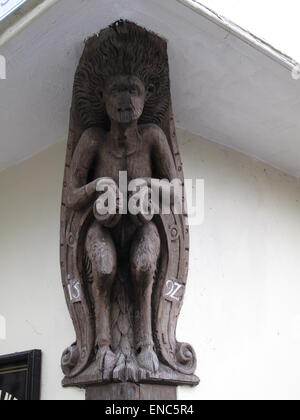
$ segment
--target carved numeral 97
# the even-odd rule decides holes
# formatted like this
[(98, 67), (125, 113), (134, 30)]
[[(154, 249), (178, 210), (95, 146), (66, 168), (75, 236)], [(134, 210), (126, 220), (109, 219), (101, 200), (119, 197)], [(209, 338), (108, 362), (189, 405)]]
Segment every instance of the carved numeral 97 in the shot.
[(182, 285), (178, 283), (171, 280), (168, 280), (166, 284), (166, 286), (168, 290), (165, 296), (170, 299), (177, 301), (180, 301), (180, 298), (178, 297), (178, 293), (183, 287)]

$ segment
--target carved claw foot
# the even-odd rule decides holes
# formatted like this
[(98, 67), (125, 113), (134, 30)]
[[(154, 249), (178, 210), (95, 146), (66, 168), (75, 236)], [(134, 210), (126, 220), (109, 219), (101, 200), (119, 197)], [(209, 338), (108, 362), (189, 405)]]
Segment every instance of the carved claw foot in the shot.
[(126, 362), (125, 358), (123, 354), (118, 354), (117, 358), (117, 362), (115, 367), (113, 371), (113, 379), (117, 381), (124, 381), (124, 377), (123, 373), (125, 368)]
[(156, 373), (159, 369), (159, 362), (158, 358), (151, 345), (143, 347), (142, 346), (141, 352), (138, 354), (137, 359), (140, 367), (141, 367), (147, 371), (154, 373)]
[(117, 365), (113, 372), (113, 379), (117, 381), (126, 382), (137, 382), (139, 377), (138, 372), (139, 374), (139, 369), (135, 361), (132, 359), (125, 360), (124, 356), (119, 359), (119, 360)]
[(117, 362), (117, 359), (115, 355), (108, 346), (101, 346), (103, 347), (99, 347), (97, 355), (97, 360), (99, 368), (103, 376), (103, 379), (110, 379), (110, 378), (115, 367)]

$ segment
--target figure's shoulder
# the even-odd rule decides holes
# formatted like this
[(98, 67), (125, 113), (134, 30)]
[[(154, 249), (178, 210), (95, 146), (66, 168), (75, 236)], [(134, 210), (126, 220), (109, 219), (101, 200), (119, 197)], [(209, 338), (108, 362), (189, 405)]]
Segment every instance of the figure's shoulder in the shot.
[(85, 130), (82, 135), (81, 139), (81, 143), (86, 144), (84, 145), (92, 147), (98, 145), (105, 140), (106, 136), (106, 131), (99, 127), (90, 127)]
[(154, 142), (159, 140), (160, 141), (166, 139), (166, 136), (164, 132), (158, 125), (154, 124), (144, 124), (146, 125), (141, 125), (139, 128), (141, 134), (143, 138), (154, 141)]

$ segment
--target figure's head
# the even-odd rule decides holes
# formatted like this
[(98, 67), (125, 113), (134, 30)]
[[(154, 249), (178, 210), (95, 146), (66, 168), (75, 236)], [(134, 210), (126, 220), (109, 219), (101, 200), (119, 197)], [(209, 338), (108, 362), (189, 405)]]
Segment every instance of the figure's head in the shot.
[(155, 34), (131, 22), (125, 21), (118, 21), (86, 41), (86, 46), (76, 73), (74, 88), (74, 94), (77, 114), (81, 122), (85, 127), (98, 126), (109, 128), (107, 113), (110, 120), (121, 122), (129, 122), (139, 119), (141, 124), (154, 123), (159, 125), (168, 113), (170, 101), (170, 87), (167, 48), (167, 42)]
[(111, 77), (106, 85), (103, 93), (103, 97), (107, 113), (110, 119), (118, 123), (131, 123), (134, 121), (138, 121), (142, 115), (147, 95), (148, 94), (142, 81), (138, 78), (134, 76), (129, 76), (122, 75)]

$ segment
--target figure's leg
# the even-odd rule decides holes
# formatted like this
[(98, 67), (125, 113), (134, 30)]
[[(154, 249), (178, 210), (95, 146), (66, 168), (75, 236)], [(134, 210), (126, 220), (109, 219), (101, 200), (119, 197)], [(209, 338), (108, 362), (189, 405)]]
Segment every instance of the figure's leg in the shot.
[(154, 351), (154, 347), (152, 331), (152, 313), (151, 302), (154, 279), (160, 253), (160, 237), (157, 228), (154, 223), (149, 223), (141, 228), (138, 232), (131, 249), (131, 277), (133, 285), (135, 301), (135, 337), (136, 349), (138, 353), (138, 360), (140, 365), (147, 370), (156, 372), (159, 367), (158, 359)]
[(111, 289), (116, 276), (117, 264), (117, 259), (115, 247), (109, 231), (95, 222), (89, 229), (86, 240), (86, 251), (92, 265), (93, 282), (92, 287), (93, 296), (95, 311), (96, 333), (96, 344), (98, 347), (98, 358), (101, 370), (105, 372), (114, 368), (116, 362), (115, 357), (110, 348), (111, 342), (110, 307)]

